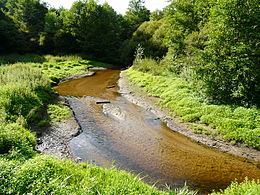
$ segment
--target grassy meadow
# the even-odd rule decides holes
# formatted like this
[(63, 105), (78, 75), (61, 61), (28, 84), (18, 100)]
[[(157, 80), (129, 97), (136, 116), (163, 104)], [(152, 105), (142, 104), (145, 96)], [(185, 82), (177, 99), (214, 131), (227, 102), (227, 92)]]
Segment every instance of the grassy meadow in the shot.
[[(83, 73), (86, 68), (92, 66), (102, 66), (106, 64), (85, 60), (77, 56), (56, 57), (52, 56), (39, 56), (35, 55), (25, 56), (15, 55), (0, 57), (1, 66), (0, 67), (0, 194), (173, 194), (195, 194), (197, 193), (186, 189), (161, 191), (142, 182), (140, 178), (124, 171), (117, 170), (113, 168), (108, 169), (85, 163), (76, 163), (71, 161), (58, 159), (54, 157), (36, 153), (34, 149), (36, 145), (36, 136), (31, 129), (31, 123), (38, 121), (38, 126), (43, 126), (50, 123), (61, 120), (70, 116), (70, 110), (60, 102), (52, 103), (57, 97), (51, 89), (51, 82), (64, 77)], [(219, 126), (217, 121), (211, 122), (216, 116), (223, 117), (223, 109), (227, 116), (232, 116), (225, 124), (230, 125), (229, 120), (233, 121), (234, 125), (238, 125), (238, 117), (242, 118), (246, 123), (241, 124), (241, 128), (247, 129), (253, 132), (254, 128), (259, 128), (259, 118), (256, 116), (259, 110), (255, 109), (220, 107), (207, 105), (200, 99), (195, 96), (185, 82), (177, 78), (167, 79), (163, 76), (153, 76), (147, 73), (142, 73), (133, 69), (129, 69), (127, 73), (130, 79), (141, 86), (152, 95), (157, 96), (163, 95), (161, 104), (175, 109), (175, 114), (181, 115), (184, 121), (196, 121), (203, 116), (208, 121), (209, 125), (216, 125), (216, 131), (221, 133), (221, 126)], [(255, 182), (250, 182), (246, 181), (240, 185), (234, 182), (230, 187), (219, 194), (245, 194), (259, 194), (259, 181)], [(254, 136), (246, 139), (243, 133), (239, 138), (233, 140), (240, 141), (258, 148), (259, 144)], [(49, 114), (50, 121), (41, 120), (41, 111), (44, 110)], [(234, 134), (226, 134), (231, 137)], [(175, 88), (180, 90), (175, 92)], [(177, 103), (175, 98), (179, 98)], [(154, 86), (149, 85), (150, 82)], [(202, 115), (206, 111), (207, 114)]]

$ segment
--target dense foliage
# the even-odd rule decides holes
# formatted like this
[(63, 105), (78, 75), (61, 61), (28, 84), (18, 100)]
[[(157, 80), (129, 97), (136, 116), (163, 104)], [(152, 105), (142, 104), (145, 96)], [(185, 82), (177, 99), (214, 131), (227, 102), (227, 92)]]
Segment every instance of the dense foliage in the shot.
[(96, 59), (123, 65), (130, 65), (134, 60), (136, 47), (143, 47), (143, 55), (161, 61), (161, 66), (167, 67), (168, 71), (180, 75), (193, 82), (197, 89), (201, 91), (208, 100), (218, 103), (238, 104), (243, 106), (260, 105), (260, 95), (259, 38), (259, 6), (257, 0), (222, 0), (218, 1), (206, 0), (171, 0), (170, 5), (162, 11), (155, 11), (151, 13), (144, 5), (144, 0), (131, 0), (124, 16), (116, 13), (110, 5), (106, 3), (100, 6), (96, 0), (76, 1), (69, 10), (49, 8), (48, 5), (38, 0), (24, 1), (5, 0), (1, 1), (0, 18), (0, 54), (15, 52), (23, 53), (37, 51), (41, 53), (54, 53), (59, 54), (82, 53), (90, 59)]
[(211, 10), (211, 14), (209, 18), (208, 28), (208, 41), (204, 50), (198, 61), (198, 66), (195, 70), (197, 74), (202, 81), (208, 95), (220, 102), (251, 103), (255, 103), (260, 104), (260, 62), (259, 58), (260, 54), (259, 47), (260, 34), (259, 23), (259, 14), (260, 16), (259, 3), (257, 0), (220, 0)]

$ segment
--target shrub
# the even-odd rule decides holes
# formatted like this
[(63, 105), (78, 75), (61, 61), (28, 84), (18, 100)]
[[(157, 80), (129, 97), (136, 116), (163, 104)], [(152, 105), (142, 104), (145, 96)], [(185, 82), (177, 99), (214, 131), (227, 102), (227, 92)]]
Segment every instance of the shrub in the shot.
[(68, 109), (68, 107), (64, 105), (60, 102), (59, 104), (52, 104), (48, 105), (48, 113), (52, 122), (59, 122), (63, 119), (66, 119), (70, 117), (71, 115), (71, 111), (69, 107)]
[(13, 123), (9, 124), (0, 124), (0, 154), (7, 154), (11, 152), (14, 150), (26, 156), (31, 155), (36, 144), (36, 140), (34, 135), (28, 130), (23, 128), (20, 125)]

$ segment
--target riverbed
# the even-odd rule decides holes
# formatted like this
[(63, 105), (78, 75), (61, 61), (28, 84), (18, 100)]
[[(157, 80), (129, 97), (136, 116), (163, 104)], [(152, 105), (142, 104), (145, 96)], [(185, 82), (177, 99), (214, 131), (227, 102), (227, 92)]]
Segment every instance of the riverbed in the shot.
[(218, 190), (226, 187), (234, 180), (242, 181), (246, 176), (250, 179), (260, 179), (259, 163), (221, 152), (198, 143), (171, 129), (154, 114), (149, 110), (136, 105), (130, 102), (118, 92), (119, 88), (117, 84), (119, 77), (120, 71), (116, 70), (104, 70), (96, 72), (95, 76), (63, 82), (58, 86), (54, 88), (57, 92), (65, 98), (70, 105), (82, 130), (81, 134), (71, 140), (70, 145), (73, 155), (85, 161), (102, 166), (109, 167), (113, 166), (138, 174), (147, 182), (151, 184), (155, 184), (159, 187), (165, 186), (165, 184), (175, 187), (182, 187), (185, 183), (192, 188), (204, 192), (209, 192), (214, 189)]

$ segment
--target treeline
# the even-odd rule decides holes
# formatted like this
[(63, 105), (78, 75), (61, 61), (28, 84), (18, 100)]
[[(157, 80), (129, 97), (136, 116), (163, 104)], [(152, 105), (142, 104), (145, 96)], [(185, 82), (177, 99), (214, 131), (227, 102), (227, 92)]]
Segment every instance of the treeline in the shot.
[[(0, 0), (0, 53), (25, 53), (36, 52), (60, 55), (67, 54), (83, 54), (89, 59), (94, 59), (122, 65), (131, 65), (135, 58), (140, 59), (144, 57), (156, 60), (145, 67), (143, 71), (153, 70), (160, 74), (171, 73), (182, 77), (194, 83), (194, 87), (210, 101), (248, 106), (255, 105), (260, 105), (260, 89), (259, 42), (260, 38), (259, 25), (259, 18), (260, 12), (258, 0), (170, 0), (170, 4), (162, 11), (150, 12), (144, 5), (144, 0), (130, 0), (128, 10), (124, 16), (117, 13), (107, 3), (100, 5), (94, 0), (76, 1), (69, 10), (49, 8), (47, 4), (38, 0)], [(142, 68), (139, 60), (135, 60), (135, 66)]]
[(76, 1), (69, 10), (61, 8), (57, 9), (49, 7), (44, 1), (36, 0), (1, 0), (0, 5), (0, 53), (5, 54), (17, 52), (21, 54), (34, 52), (61, 55), (79, 53), (84, 54), (89, 58), (101, 60), (116, 63), (121, 63), (122, 59), (121, 55), (123, 48), (124, 41), (130, 38), (132, 34), (142, 22), (149, 20), (150, 11), (143, 6), (143, 0), (130, 0), (128, 10), (124, 16), (117, 14), (113, 8), (107, 4), (99, 5), (96, 0), (80, 1)]

